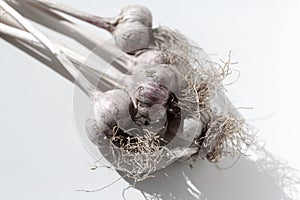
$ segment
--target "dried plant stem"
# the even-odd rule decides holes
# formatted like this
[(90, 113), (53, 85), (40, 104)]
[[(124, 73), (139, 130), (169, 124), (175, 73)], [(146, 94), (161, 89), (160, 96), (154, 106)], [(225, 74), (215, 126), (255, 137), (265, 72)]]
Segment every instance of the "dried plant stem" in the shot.
[[(77, 72), (79, 69), (93, 85), (97, 85), (98, 81), (99, 81), (100, 77), (105, 81), (109, 83), (111, 88), (112, 85), (118, 88), (123, 88), (114, 77), (120, 77), (124, 75), (117, 71), (110, 68), (110, 71), (105, 72), (101, 73), (95, 70), (91, 67), (85, 64), (85, 58), (77, 53), (62, 45), (47, 38), (47, 43), (51, 43), (51, 45), (56, 47), (58, 51), (63, 52), (76, 68)], [(55, 54), (49, 52), (47, 48), (30, 33), (24, 30), (21, 30), (8, 25), (4, 24), (0, 22), (0, 32), (6, 35), (22, 41), (34, 48), (39, 52), (52, 59)], [(17, 21), (10, 21), (10, 24), (16, 25)], [(73, 73), (73, 79), (67, 78), (74, 83), (74, 77), (75, 73)], [(65, 77), (69, 77), (69, 75), (65, 75)], [(97, 66), (95, 63), (93, 66)], [(106, 87), (107, 90), (110, 87)]]
[[(0, 6), (9, 14), (14, 17), (21, 26), (29, 32), (47, 49), (66, 69), (74, 78), (77, 78), (78, 74), (78, 70), (71, 62), (62, 51), (53, 44), (49, 38), (48, 38), (34, 27), (16, 11), (2, 0), (0, 0)], [(88, 94), (95, 90), (94, 86), (86, 79), (84, 77), (80, 77), (80, 81), (79, 79), (78, 82), (85, 92)]]
[(57, 32), (67, 36), (73, 39), (81, 44), (98, 55), (108, 63), (109, 63), (117, 69), (123, 72), (130, 71), (132, 66), (134, 62), (134, 58), (131, 56), (126, 54), (116, 47), (103, 41), (103, 40), (96, 36), (92, 34), (87, 32), (78, 26), (74, 23), (60, 15), (54, 12), (49, 8), (43, 5), (36, 1), (30, 0), (25, 1), (11, 2), (10, 5), (12, 6), (20, 13), (25, 17), (32, 20)]
[[(81, 11), (62, 4), (57, 3), (50, 0), (36, 0), (36, 2), (38, 2), (43, 5), (48, 7), (49, 8), (56, 10), (68, 15), (72, 16), (76, 18), (87, 22), (104, 29), (110, 31), (111, 27), (111, 26), (108, 21), (101, 17), (92, 15), (86, 12)], [(31, 0), (25, 0), (31, 2), (33, 1)]]
[(6, 25), (0, 22), (0, 32), (3, 34), (8, 35), (17, 39), (19, 39), (27, 42), (36, 46), (38, 46), (43, 47), (39, 41), (29, 33), (25, 31), (12, 27), (8, 25)]

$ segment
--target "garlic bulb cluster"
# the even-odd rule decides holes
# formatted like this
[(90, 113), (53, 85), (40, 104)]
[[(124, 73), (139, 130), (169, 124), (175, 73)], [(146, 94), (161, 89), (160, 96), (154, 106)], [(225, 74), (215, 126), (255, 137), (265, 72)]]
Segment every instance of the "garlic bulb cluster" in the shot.
[[(12, 20), (0, 13), (0, 17), (4, 23), (0, 26), (0, 33), (14, 36), (16, 40), (7, 40), (55, 69), (59, 63), (73, 78), (77, 80), (81, 89), (90, 97), (92, 104), (92, 109), (86, 122), (87, 135), (108, 161), (117, 169), (136, 181), (145, 179), (153, 172), (169, 165), (175, 160), (185, 158), (189, 159), (204, 158), (211, 162), (217, 162), (225, 156), (244, 152), (251, 144), (253, 138), (244, 119), (226, 96), (222, 81), (229, 72), (230, 57), (221, 70), (211, 61), (203, 49), (178, 32), (164, 26), (152, 29), (152, 14), (146, 7), (136, 5), (123, 8), (119, 15), (113, 19), (100, 17), (76, 10), (60, 4), (53, 3), (48, 0), (31, 1), (29, 5), (24, 1), (17, 1), (18, 6), (24, 4), (28, 7), (33, 6), (31, 13), (39, 9), (37, 16), (41, 16), (48, 26), (75, 39), (90, 49), (100, 44), (98, 39), (90, 39), (90, 35), (79, 29), (70, 21), (56, 15), (53, 10), (78, 18), (110, 32), (113, 36), (117, 47), (109, 44), (100, 45), (96, 54), (111, 65), (112, 69), (102, 73), (83, 62), (84, 58), (67, 48), (49, 39), (37, 30), (11, 8), (2, 1), (0, 11), (4, 10), (12, 16), (17, 15), (16, 20)], [(94, 82), (99, 79), (101, 73), (105, 87), (99, 87)], [(53, 20), (59, 20), (58, 27), (54, 26)], [(61, 29), (67, 29), (66, 33)], [(78, 79), (78, 73), (82, 75)], [(40, 51), (41, 55), (35, 53)], [(36, 20), (36, 16), (31, 19)]]
[[(107, 154), (109, 160), (113, 162), (117, 160), (117, 168), (122, 171), (130, 172), (128, 176), (137, 180), (142, 180), (157, 169), (165, 167), (175, 160), (182, 158), (192, 159), (197, 158), (205, 158), (211, 162), (217, 162), (232, 151), (241, 152), (251, 144), (252, 136), (248, 134), (247, 125), (239, 113), (224, 94), (224, 89), (222, 82), (224, 76), (213, 64), (201, 48), (191, 42), (183, 35), (167, 27), (159, 27), (152, 30), (152, 17), (150, 11), (142, 6), (129, 6), (124, 8), (116, 19), (115, 28), (111, 31), (114, 37), (116, 45), (122, 50), (134, 58), (134, 67), (120, 80), (121, 84), (126, 86), (123, 93), (115, 93), (123, 96), (114, 96), (104, 93), (102, 98), (109, 100), (105, 111), (98, 110), (97, 115), (90, 116), (87, 126), (92, 141), (103, 151), (105, 145), (97, 135), (106, 136), (114, 146)], [(96, 109), (101, 98), (95, 100), (94, 109)], [(124, 99), (119, 103), (114, 99)], [(98, 131), (92, 127), (101, 127)], [(148, 163), (147, 167), (141, 163)], [(119, 163), (126, 164), (120, 167)]]

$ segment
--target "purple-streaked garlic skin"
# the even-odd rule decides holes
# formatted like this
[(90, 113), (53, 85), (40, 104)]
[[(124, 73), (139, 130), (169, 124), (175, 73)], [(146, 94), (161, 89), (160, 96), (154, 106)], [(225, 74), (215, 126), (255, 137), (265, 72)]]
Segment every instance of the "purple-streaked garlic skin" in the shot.
[[(130, 76), (125, 75), (121, 82), (127, 86), (126, 91), (116, 90), (112, 90), (102, 94), (95, 95), (93, 99), (93, 109), (87, 122), (87, 131), (92, 142), (98, 146), (102, 146), (105, 145), (105, 138), (110, 138), (113, 134), (113, 129), (115, 126), (122, 127), (124, 131), (131, 128), (136, 125), (153, 133), (159, 133), (162, 129), (166, 129), (165, 125), (167, 122), (167, 109), (166, 104), (169, 99), (171, 94), (176, 92), (180, 86), (178, 86), (178, 80), (179, 74), (174, 67), (161, 65), (163, 61), (160, 56), (160, 52), (156, 50), (143, 49), (139, 54), (136, 60), (135, 67)], [(117, 122), (122, 118), (122, 123)], [(142, 47), (148, 47), (148, 44)], [(129, 43), (131, 41), (125, 41)]]
[(87, 131), (92, 142), (98, 146), (103, 146), (106, 138), (112, 137), (114, 133), (113, 129), (117, 127), (121, 128), (125, 132), (129, 129), (136, 128), (146, 130), (151, 133), (163, 135), (162, 131), (166, 131), (166, 126), (168, 119), (168, 104), (172, 95), (176, 94), (181, 87), (186, 84), (174, 67), (166, 65), (145, 66), (147, 65), (138, 67), (134, 71), (133, 75), (127, 77), (124, 82), (129, 84), (126, 91), (122, 90), (111, 90), (104, 93), (96, 93), (92, 98), (92, 111), (87, 122)]
[(135, 92), (134, 97), (137, 101), (142, 102), (145, 104), (152, 105), (158, 104), (165, 105), (167, 102), (171, 93), (171, 91), (166, 87), (158, 82), (148, 81), (149, 82), (145, 82), (141, 83)]
[[(179, 91), (186, 83), (181, 77), (179, 73), (175, 68), (169, 65), (160, 65), (148, 66), (146, 65), (144, 66), (137, 67), (132, 76), (132, 79), (135, 80), (132, 85), (129, 85), (128, 90), (132, 98), (134, 105), (137, 105), (137, 113), (150, 118), (148, 122), (158, 121), (165, 118), (166, 113), (167, 109), (167, 104), (172, 94), (178, 95)], [(144, 106), (138, 106), (142, 104)]]
[(145, 125), (156, 123), (156, 127), (159, 123), (162, 127), (166, 122), (167, 118), (166, 117), (166, 105), (170, 95), (170, 91), (165, 87), (154, 82), (146, 82), (141, 84), (135, 92), (134, 96), (133, 97), (133, 101), (135, 101), (137, 106), (137, 113), (135, 117), (135, 119), (140, 119), (139, 121), (143, 119), (142, 124)]

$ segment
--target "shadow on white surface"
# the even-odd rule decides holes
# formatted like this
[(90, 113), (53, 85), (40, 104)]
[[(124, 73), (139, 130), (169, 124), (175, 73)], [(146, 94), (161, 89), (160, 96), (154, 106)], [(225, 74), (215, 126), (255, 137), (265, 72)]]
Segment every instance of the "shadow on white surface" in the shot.
[(177, 162), (163, 170), (156, 172), (155, 177), (136, 184), (135, 188), (141, 191), (147, 200), (190, 200), (194, 199), (207, 200), (293, 200), (297, 200), (297, 186), (300, 182), (297, 174), (298, 172), (283, 162), (273, 156), (265, 150), (258, 150), (259, 158), (255, 160), (251, 160), (247, 158), (243, 157), (231, 168), (224, 170), (219, 170), (216, 166), (205, 161), (197, 161), (192, 169), (186, 163)]

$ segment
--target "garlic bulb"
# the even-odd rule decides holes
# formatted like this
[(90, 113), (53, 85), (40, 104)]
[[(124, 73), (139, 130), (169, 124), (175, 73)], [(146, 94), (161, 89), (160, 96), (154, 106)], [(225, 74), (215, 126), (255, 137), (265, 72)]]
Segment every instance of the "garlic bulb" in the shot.
[(142, 6), (135, 5), (133, 6), (128, 6), (123, 9), (119, 15), (116, 20), (117, 24), (112, 32), (117, 46), (122, 50), (127, 53), (133, 53), (138, 50), (144, 49), (148, 47), (150, 43), (152, 30), (152, 16), (150, 11), (146, 8)]
[(152, 25), (152, 15), (149, 9), (143, 6), (139, 5), (131, 5), (123, 8), (120, 13), (118, 19), (119, 19), (119, 23), (133, 22), (136, 21), (140, 22), (142, 24), (147, 27), (151, 27)]

